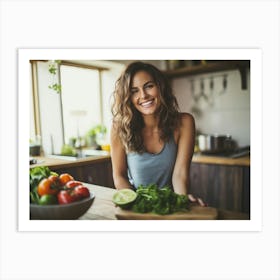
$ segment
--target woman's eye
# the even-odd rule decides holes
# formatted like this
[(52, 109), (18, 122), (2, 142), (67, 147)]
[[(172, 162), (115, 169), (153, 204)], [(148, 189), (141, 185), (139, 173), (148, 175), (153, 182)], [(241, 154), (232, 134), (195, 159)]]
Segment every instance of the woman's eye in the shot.
[(154, 87), (154, 85), (153, 84), (149, 84), (145, 87), (149, 89), (150, 89)]
[(138, 92), (138, 90), (136, 89), (131, 89), (131, 94), (134, 94)]

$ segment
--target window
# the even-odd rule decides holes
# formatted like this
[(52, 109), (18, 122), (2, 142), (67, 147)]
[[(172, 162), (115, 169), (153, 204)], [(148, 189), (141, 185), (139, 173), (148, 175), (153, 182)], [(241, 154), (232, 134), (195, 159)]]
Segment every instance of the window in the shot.
[(62, 100), (64, 131), (64, 137), (65, 143), (68, 143), (70, 138), (85, 135), (90, 128), (97, 124), (102, 123), (102, 102), (100, 96), (100, 80), (99, 76), (101, 75), (100, 70), (86, 69), (78, 67), (66, 66), (62, 65), (60, 69), (61, 77), (62, 91), (61, 96)]
[[(31, 61), (34, 68), (31, 76), (32, 82), (31, 106), (30, 119), (30, 137), (39, 132), (41, 137), (43, 151), (45, 155), (54, 154), (60, 154), (62, 146), (69, 143), (70, 138), (79, 136), (84, 137), (88, 130), (98, 124), (104, 124), (109, 132), (111, 121), (110, 99), (116, 81), (124, 67), (124, 65), (120, 63), (109, 61), (62, 61), (60, 68), (59, 74), (62, 90), (60, 94), (50, 89), (49, 85), (53, 83), (53, 79), (48, 71), (49, 61), (43, 60), (39, 61)], [(38, 105), (33, 107), (34, 101)]]

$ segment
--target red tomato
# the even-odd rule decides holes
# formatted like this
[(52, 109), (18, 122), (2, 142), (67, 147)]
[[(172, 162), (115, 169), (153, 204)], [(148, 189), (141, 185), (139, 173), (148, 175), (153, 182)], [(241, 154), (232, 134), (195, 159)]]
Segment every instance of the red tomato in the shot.
[(64, 173), (60, 175), (59, 178), (60, 182), (62, 186), (66, 185), (67, 182), (74, 180), (74, 179), (71, 175), (67, 173)]
[(86, 187), (82, 185), (78, 186), (74, 189), (74, 195), (80, 199), (89, 197), (90, 195), (89, 189)]
[(66, 187), (69, 188), (73, 188), (77, 186), (82, 185), (82, 183), (78, 181), (72, 180), (70, 181), (69, 181), (66, 183)]
[(42, 180), (41, 180), (38, 186), (37, 191), (40, 196), (47, 194), (49, 194), (53, 195), (57, 194), (59, 190), (58, 189), (56, 185), (50, 180), (46, 178)]
[(76, 201), (78, 199), (73, 194), (72, 190), (63, 190), (59, 192), (57, 196), (59, 204), (68, 204)]

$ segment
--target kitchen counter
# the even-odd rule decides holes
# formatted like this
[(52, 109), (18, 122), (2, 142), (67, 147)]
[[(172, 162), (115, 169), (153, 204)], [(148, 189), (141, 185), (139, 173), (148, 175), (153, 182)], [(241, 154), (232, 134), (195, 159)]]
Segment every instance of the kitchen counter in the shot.
[(36, 157), (32, 157), (38, 162), (35, 164), (30, 165), (31, 168), (38, 166), (47, 166), (51, 168), (59, 168), (76, 167), (86, 165), (93, 163), (101, 162), (111, 160), (111, 159), (110, 155), (102, 155), (98, 156), (90, 156), (88, 157), (70, 160), (63, 159), (50, 157), (44, 157), (40, 156)]
[[(87, 184), (83, 184), (88, 187), (95, 195), (95, 198), (93, 203), (89, 210), (81, 217), (78, 219), (83, 220), (116, 220), (115, 213), (115, 206), (112, 201), (112, 197), (116, 190), (117, 189), (113, 189), (100, 186), (91, 184)], [(249, 218), (248, 214), (218, 209), (218, 219), (223, 220), (248, 220)]]
[(92, 205), (88, 211), (81, 217), (78, 219), (85, 220), (116, 220), (115, 213), (115, 206), (112, 200), (113, 195), (116, 191), (116, 189), (109, 188), (91, 184), (88, 184), (84, 183), (84, 185), (90, 189), (90, 191), (94, 193), (95, 197), (94, 201)]
[[(77, 167), (79, 166), (90, 165), (88, 164), (99, 162), (111, 160), (110, 155), (102, 155), (98, 156), (90, 156), (85, 158), (81, 158), (76, 160), (69, 160), (47, 157), (34, 157), (39, 163), (30, 165), (30, 167), (41, 166), (47, 166), (51, 168)], [(232, 158), (213, 156), (197, 154), (194, 154), (192, 162), (196, 163), (209, 164), (228, 165), (233, 166), (250, 166), (250, 156), (246, 156), (238, 158)]]
[(208, 155), (204, 155), (197, 153), (193, 155), (193, 157), (192, 162), (196, 163), (209, 164), (227, 165), (234, 166), (250, 166), (250, 156), (245, 156), (237, 158), (233, 158), (223, 157)]

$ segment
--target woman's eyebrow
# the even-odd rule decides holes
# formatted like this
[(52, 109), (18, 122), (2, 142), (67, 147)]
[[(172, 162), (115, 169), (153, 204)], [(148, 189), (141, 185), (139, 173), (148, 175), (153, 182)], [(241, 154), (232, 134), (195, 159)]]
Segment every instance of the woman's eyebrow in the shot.
[(146, 82), (144, 85), (144, 86), (150, 83), (154, 83), (155, 82), (151, 80), (151, 81)]
[[(151, 80), (146, 82), (142, 85), (145, 86), (150, 83), (155, 83), (155, 82)], [(131, 89), (135, 89), (139, 87), (136, 86), (132, 86)]]

